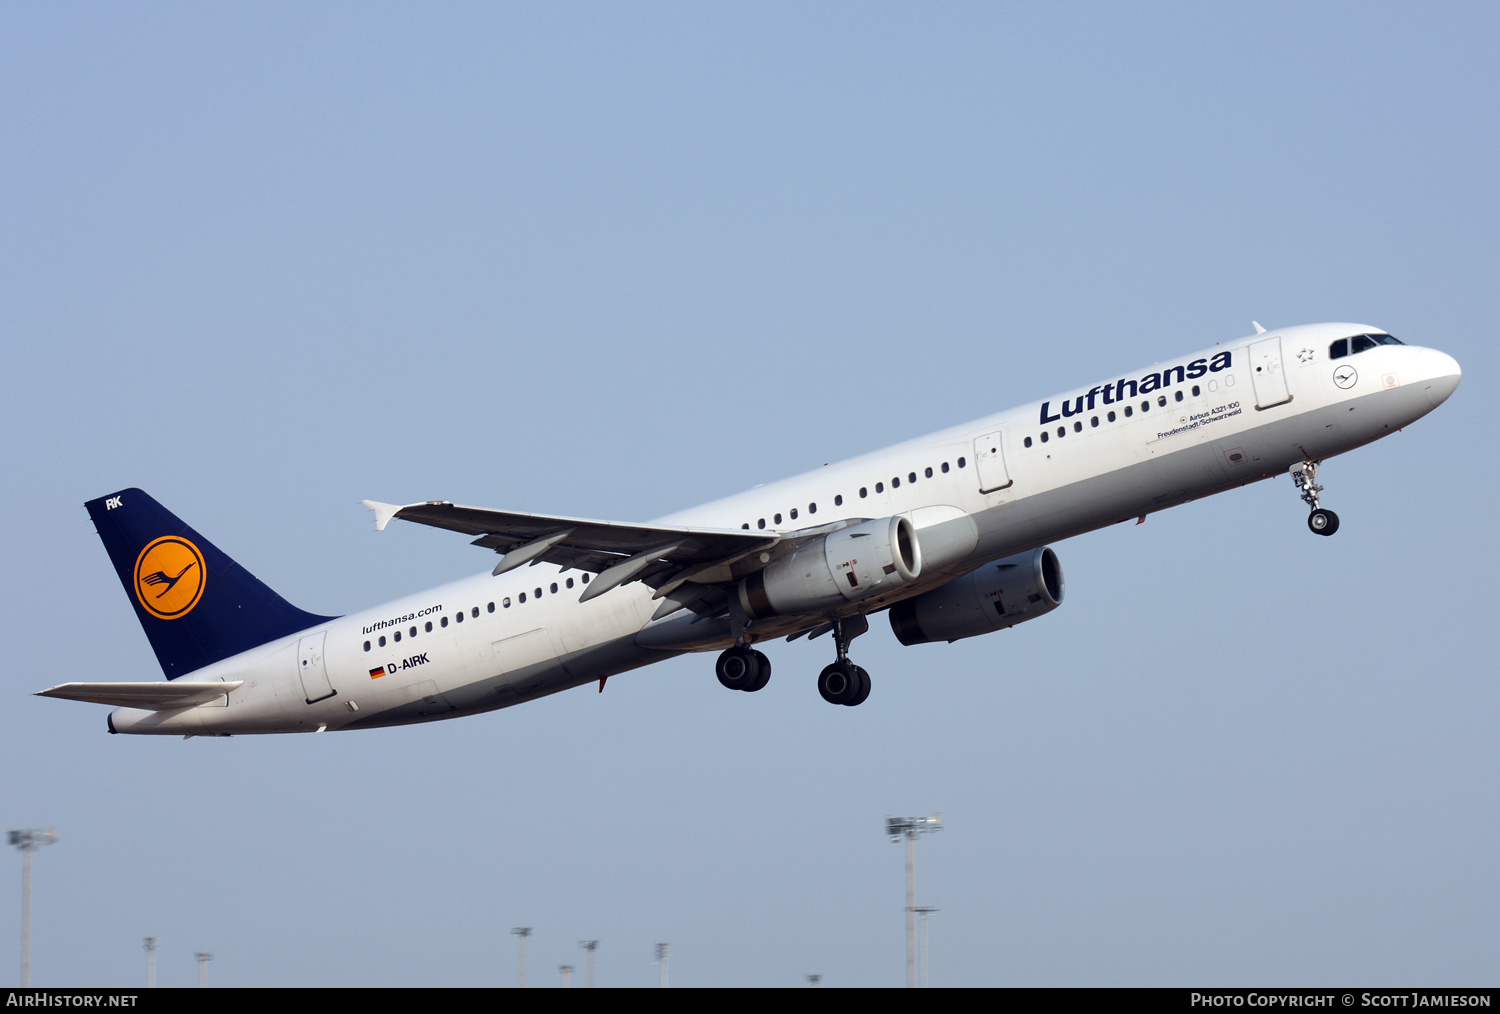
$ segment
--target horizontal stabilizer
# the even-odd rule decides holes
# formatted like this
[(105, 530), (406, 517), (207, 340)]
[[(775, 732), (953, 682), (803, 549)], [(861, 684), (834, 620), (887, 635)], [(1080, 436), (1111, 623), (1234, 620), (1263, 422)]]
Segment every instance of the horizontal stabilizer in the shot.
[(211, 703), (243, 685), (243, 681), (211, 682), (150, 682), (66, 683), (41, 691), (35, 695), (123, 707), (160, 711)]

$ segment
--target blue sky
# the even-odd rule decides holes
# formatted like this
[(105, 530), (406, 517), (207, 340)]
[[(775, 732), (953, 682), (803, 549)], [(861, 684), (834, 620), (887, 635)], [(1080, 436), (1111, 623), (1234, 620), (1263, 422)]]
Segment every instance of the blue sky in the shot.
[[(0, 733), (5, 825), (59, 828), (61, 843), (37, 856), (34, 982), (124, 986), (144, 981), (143, 935), (160, 936), (163, 985), (194, 983), (193, 951), (214, 951), (210, 980), (221, 985), (508, 985), (515, 979), (513, 925), (531, 925), (531, 984), (547, 985), (597, 937), (600, 985), (654, 985), (653, 943), (672, 941), (674, 985), (898, 985), (904, 982), (902, 852), (881, 835), (883, 816), (943, 811), (947, 830), (919, 844), (918, 903), (930, 905), (933, 985), (1485, 984), (1500, 971), (1494, 591), (1493, 339), (1497, 269), (1497, 11), (1490, 5), (261, 5), (10, 5), (0, 17), (0, 350), (5, 374), (0, 604), (11, 623)], [(723, 692), (706, 656), (683, 658), (516, 709), (432, 726), (328, 736), (155, 741), (105, 735), (103, 709), (28, 696), (65, 680), (159, 676), (81, 503), (132, 484), (145, 488), (301, 608), (339, 614), (491, 566), (459, 536), (402, 525), (377, 535), (359, 500), (441, 500), (639, 521), (1249, 332), (1252, 317), (1269, 326), (1354, 319), (1456, 355), (1466, 379), (1449, 404), (1408, 430), (1324, 466), (1339, 536), (1315, 540), (1284, 477), (1059, 545), (1069, 601), (1037, 623), (953, 645), (901, 648), (881, 617), (855, 648), (876, 689), (861, 709), (829, 709), (812, 686), (828, 642), (772, 646), (773, 683), (756, 696)], [(0, 968), (19, 968), (15, 935), (0, 941)], [(18, 855), (0, 909), (19, 908)]]

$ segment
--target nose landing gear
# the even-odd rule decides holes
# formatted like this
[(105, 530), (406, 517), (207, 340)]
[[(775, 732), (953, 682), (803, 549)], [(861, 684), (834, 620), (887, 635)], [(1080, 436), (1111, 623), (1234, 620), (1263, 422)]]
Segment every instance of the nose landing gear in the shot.
[(1310, 507), (1308, 522), (1309, 529), (1316, 534), (1329, 537), (1338, 530), (1339, 522), (1337, 514), (1332, 511), (1320, 507), (1318, 494), (1325, 488), (1316, 482), (1316, 473), (1322, 461), (1306, 460), (1292, 466), (1290, 472), (1294, 485), (1299, 491), (1301, 497)]

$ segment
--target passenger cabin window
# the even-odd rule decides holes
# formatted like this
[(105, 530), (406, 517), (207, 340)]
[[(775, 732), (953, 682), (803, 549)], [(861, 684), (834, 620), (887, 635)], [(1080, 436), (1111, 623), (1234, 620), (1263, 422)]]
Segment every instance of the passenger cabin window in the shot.
[(835, 506), (841, 506), (843, 502), (843, 499), (841, 494), (835, 496)]

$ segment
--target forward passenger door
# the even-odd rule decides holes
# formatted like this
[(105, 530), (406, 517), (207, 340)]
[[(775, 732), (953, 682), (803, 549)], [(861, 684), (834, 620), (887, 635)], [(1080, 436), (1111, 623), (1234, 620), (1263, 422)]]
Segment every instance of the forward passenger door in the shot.
[(1255, 393), (1257, 409), (1265, 409), (1291, 401), (1282, 362), (1280, 335), (1253, 342), (1249, 348), (1249, 355), (1253, 388)]
[(981, 493), (990, 493), (1009, 487), (1013, 481), (1008, 473), (1003, 450), (1004, 430), (997, 430), (974, 439), (974, 457), (979, 479)]

